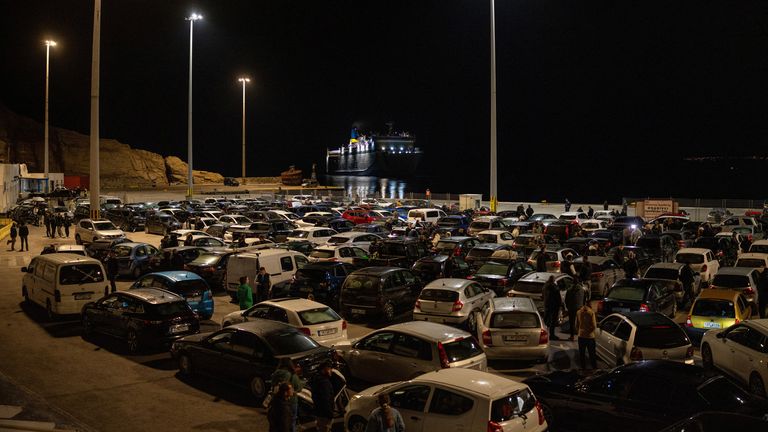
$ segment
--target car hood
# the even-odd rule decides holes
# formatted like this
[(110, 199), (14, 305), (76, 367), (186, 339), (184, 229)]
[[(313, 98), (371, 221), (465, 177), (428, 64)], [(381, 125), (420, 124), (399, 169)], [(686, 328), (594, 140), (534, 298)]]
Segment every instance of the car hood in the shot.
[(240, 310), (242, 311), (238, 311), (232, 312), (226, 315), (222, 320), (222, 322), (226, 321), (230, 321), (232, 323), (239, 323), (244, 321), (244, 320), (242, 315), (244, 311)]
[(113, 236), (119, 236), (124, 235), (124, 232), (120, 230), (99, 230), (94, 232), (98, 235)]
[(199, 344), (203, 339), (211, 334), (210, 332), (206, 333), (200, 333), (188, 336), (181, 338), (178, 342), (186, 343)]
[[(551, 373), (538, 375), (524, 379), (523, 383), (533, 387), (547, 386), (548, 387), (570, 387), (575, 385), (579, 381), (584, 378), (583, 372), (576, 370), (570, 370), (568, 371), (556, 371)], [(598, 371), (594, 374), (601, 374), (606, 371)]]

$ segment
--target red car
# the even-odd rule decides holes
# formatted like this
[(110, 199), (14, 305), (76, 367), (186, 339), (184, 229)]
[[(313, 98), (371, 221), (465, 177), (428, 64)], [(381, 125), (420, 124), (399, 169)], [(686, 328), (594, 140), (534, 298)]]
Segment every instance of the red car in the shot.
[(376, 219), (365, 210), (361, 209), (354, 209), (352, 210), (347, 210), (342, 214), (342, 218), (349, 220), (356, 224), (366, 224), (371, 223)]

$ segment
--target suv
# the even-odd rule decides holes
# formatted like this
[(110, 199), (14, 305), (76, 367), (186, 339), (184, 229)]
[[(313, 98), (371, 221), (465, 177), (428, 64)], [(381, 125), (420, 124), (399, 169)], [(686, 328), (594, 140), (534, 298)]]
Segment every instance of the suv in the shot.
[(410, 310), (413, 306), (423, 285), (410, 271), (397, 267), (369, 267), (351, 273), (343, 283), (341, 291), (341, 312), (344, 317), (366, 316), (376, 316), (390, 323), (395, 318), (396, 312)]
[(463, 326), (472, 332), (476, 330), (476, 313), (487, 307), (489, 301), (495, 296), (494, 292), (474, 281), (465, 279), (438, 279), (427, 284), (421, 292), (413, 310), (413, 321), (423, 320), (433, 322)]
[(459, 368), (487, 370), (487, 359), (478, 343), (471, 334), (446, 325), (428, 322), (411, 321), (386, 327), (375, 331), (360, 339), (351, 341), (350, 345), (339, 345), (335, 347), (341, 358), (341, 368), (345, 375), (369, 383), (378, 384), (410, 379), (431, 371), (448, 368)]
[(169, 232), (178, 229), (182, 227), (181, 223), (171, 214), (158, 212), (147, 216), (145, 224), (145, 233), (164, 235)]
[(481, 243), (477, 238), (461, 236), (452, 236), (440, 239), (434, 248), (434, 251), (439, 254), (452, 255), (466, 257), (469, 250)]
[(78, 222), (75, 231), (75, 240), (77, 244), (91, 243), (96, 240), (103, 239), (111, 240), (125, 237), (125, 233), (116, 227), (111, 221), (103, 219), (96, 220), (88, 219), (83, 219)]
[(759, 272), (755, 268), (739, 267), (726, 267), (720, 269), (714, 277), (710, 286), (711, 288), (730, 289), (741, 292), (745, 297), (748, 302), (758, 304), (758, 288)]
[(468, 235), (475, 235), (482, 231), (491, 230), (505, 230), (506, 226), (500, 217), (496, 216), (481, 216), (472, 221), (469, 226), (468, 231)]
[(307, 264), (297, 270), (292, 280), (280, 285), (272, 286), (272, 297), (289, 296), (309, 298), (330, 306), (336, 310), (340, 310), (340, 301), (341, 287), (348, 275), (355, 270), (350, 264), (339, 262), (317, 262)]
[(117, 226), (124, 231), (129, 231), (134, 232), (140, 229), (143, 229), (145, 225), (146, 219), (141, 213), (129, 207), (118, 207), (106, 211), (106, 218), (113, 222)]
[(422, 257), (415, 263), (411, 269), (413, 273), (417, 276), (424, 282), (429, 282), (441, 278), (466, 278), (470, 273), (470, 267), (460, 256), (438, 255)]

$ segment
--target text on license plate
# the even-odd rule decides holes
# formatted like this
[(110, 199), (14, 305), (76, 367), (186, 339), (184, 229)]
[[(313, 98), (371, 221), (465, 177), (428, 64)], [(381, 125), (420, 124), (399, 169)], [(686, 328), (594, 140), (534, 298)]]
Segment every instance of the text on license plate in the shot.
[(721, 327), (720, 323), (711, 321), (709, 322), (705, 322), (703, 323), (703, 327), (708, 328), (721, 328)]
[(318, 336), (323, 336), (337, 333), (337, 329), (336, 328), (333, 328), (329, 329), (324, 329), (318, 330)]
[(191, 297), (187, 297), (187, 301), (192, 302), (199, 302), (202, 300), (202, 296), (189, 296)]
[(630, 311), (629, 308), (623, 308), (615, 307), (617, 308), (612, 308), (612, 311), (615, 312), (628, 312)]
[(366, 310), (364, 309), (358, 309), (352, 308), (351, 311), (354, 314), (365, 314), (366, 312)]
[(526, 335), (512, 335), (510, 336), (504, 336), (503, 339), (506, 342), (527, 342), (528, 338)]
[(175, 324), (177, 325), (172, 325), (170, 328), (170, 333), (178, 333), (187, 331), (189, 329), (189, 325), (187, 324)]
[(93, 298), (91, 293), (75, 293), (74, 296), (75, 300), (84, 300)]

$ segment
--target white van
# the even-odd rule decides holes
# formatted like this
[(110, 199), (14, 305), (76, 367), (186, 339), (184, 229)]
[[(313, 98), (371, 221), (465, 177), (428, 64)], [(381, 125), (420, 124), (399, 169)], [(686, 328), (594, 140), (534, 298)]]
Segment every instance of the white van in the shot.
[(256, 277), (260, 267), (265, 267), (270, 276), (270, 281), (272, 285), (289, 280), (293, 277), (297, 269), (308, 263), (307, 257), (299, 252), (285, 249), (268, 249), (266, 250), (235, 254), (230, 257), (227, 264), (227, 273), (226, 288), (231, 297), (236, 300), (238, 286), (240, 285), (239, 278), (243, 276), (250, 276), (251, 286), (255, 283)]
[(80, 314), (83, 305), (109, 293), (109, 285), (106, 279), (104, 269), (101, 262), (93, 258), (67, 253), (53, 253), (34, 257), (28, 267), (22, 267), (21, 271), (25, 273), (22, 280), (22, 294), (26, 302), (32, 302), (46, 308), (49, 318), (54, 319), (57, 315)]
[(431, 208), (418, 208), (416, 209), (411, 209), (408, 213), (407, 218), (407, 222), (409, 225), (413, 225), (417, 222), (421, 221), (422, 223), (426, 222), (435, 224), (441, 217), (447, 216), (445, 212), (439, 209)]

